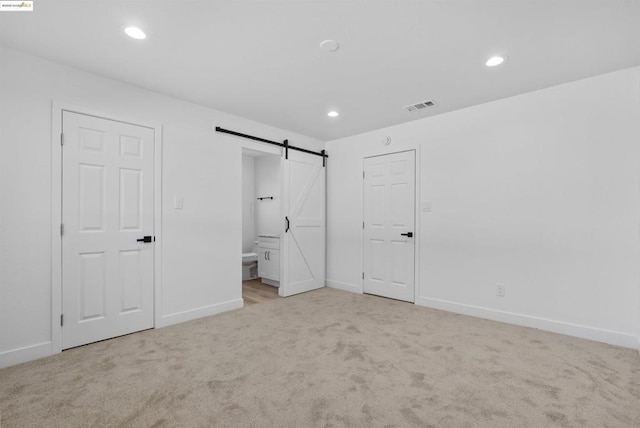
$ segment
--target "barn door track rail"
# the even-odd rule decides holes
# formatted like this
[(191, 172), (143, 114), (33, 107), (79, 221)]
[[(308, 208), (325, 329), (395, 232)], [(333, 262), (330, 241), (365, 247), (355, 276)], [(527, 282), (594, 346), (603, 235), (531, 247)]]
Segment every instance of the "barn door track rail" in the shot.
[(274, 145), (285, 148), (285, 159), (288, 159), (288, 150), (294, 150), (299, 151), (310, 154), (320, 156), (323, 158), (323, 166), (326, 166), (326, 158), (328, 158), (328, 155), (325, 150), (318, 152), (313, 151), (298, 147), (289, 145), (288, 140), (284, 140), (282, 143), (261, 138), (233, 131), (216, 126), (214, 131), (232, 135), (253, 140)]

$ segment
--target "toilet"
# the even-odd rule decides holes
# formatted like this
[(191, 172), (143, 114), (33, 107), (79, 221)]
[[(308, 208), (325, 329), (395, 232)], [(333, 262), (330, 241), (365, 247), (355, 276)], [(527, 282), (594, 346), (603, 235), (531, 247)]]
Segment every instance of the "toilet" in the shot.
[(253, 279), (257, 278), (257, 270), (258, 262), (257, 247), (258, 241), (254, 241), (254, 245), (251, 253), (242, 253), (242, 280), (244, 281)]

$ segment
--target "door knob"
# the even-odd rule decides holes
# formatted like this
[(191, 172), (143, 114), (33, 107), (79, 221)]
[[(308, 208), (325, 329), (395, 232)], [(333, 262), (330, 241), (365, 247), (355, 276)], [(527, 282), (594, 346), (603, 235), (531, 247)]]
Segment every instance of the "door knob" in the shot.
[(143, 238), (139, 239), (137, 239), (137, 242), (151, 243), (151, 242), (155, 241), (155, 237), (149, 236), (144, 236)]
[(408, 236), (406, 237), (412, 238), (413, 236), (413, 232), (410, 232), (406, 233), (401, 233), (401, 236)]

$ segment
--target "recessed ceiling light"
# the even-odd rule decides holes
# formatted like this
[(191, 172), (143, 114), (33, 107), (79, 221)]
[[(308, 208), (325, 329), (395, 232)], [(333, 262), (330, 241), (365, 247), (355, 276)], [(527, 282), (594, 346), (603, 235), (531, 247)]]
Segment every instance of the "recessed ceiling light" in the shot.
[(327, 114), (328, 117), (334, 118), (339, 116), (339, 113), (336, 111), (329, 111)]
[(504, 57), (499, 56), (495, 56), (490, 58), (486, 61), (485, 65), (489, 67), (493, 67), (501, 64), (505, 61)]
[(124, 32), (130, 37), (136, 39), (141, 40), (146, 38), (146, 34), (140, 29), (137, 27), (133, 26), (129, 26), (124, 29)]
[(321, 41), (320, 48), (323, 50), (327, 52), (334, 52), (338, 50), (339, 48), (339, 44), (337, 41), (333, 40), (326, 40), (322, 42)]

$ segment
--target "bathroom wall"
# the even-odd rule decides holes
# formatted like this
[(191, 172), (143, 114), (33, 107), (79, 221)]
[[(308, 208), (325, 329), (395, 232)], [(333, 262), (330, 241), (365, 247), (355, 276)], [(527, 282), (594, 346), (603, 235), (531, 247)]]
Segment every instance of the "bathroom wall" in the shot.
[(254, 157), (243, 155), (242, 162), (242, 241), (243, 253), (251, 252), (255, 238), (255, 197), (254, 182), (255, 184), (254, 170), (255, 166)]
[(267, 155), (255, 158), (255, 193), (256, 197), (265, 197), (274, 196), (273, 200), (267, 199), (260, 201), (255, 199), (256, 236), (261, 234), (280, 235), (283, 223), (281, 211), (280, 156)]

